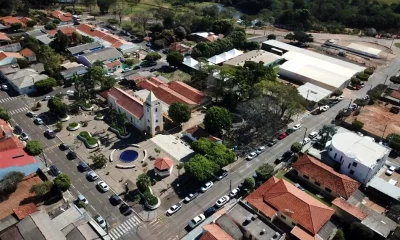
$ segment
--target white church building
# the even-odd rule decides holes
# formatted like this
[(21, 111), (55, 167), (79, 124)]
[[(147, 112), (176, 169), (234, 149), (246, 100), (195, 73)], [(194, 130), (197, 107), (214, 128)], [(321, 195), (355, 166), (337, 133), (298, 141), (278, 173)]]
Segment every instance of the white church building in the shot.
[(124, 112), (128, 118), (131, 124), (141, 131), (144, 131), (153, 136), (163, 131), (163, 115), (161, 102), (159, 100), (153, 93), (154, 92), (149, 92), (148, 96), (144, 102), (119, 88), (114, 87), (109, 90), (107, 98), (108, 98), (108, 102), (112, 107), (114, 109), (119, 112)]

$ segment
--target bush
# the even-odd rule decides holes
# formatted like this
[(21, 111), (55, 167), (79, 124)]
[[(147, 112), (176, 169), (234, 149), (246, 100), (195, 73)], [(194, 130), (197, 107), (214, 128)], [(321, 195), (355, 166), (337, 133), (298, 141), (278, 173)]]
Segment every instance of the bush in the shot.
[(352, 122), (352, 126), (355, 131), (358, 131), (362, 129), (364, 125), (364, 123), (356, 119)]
[(54, 179), (54, 183), (59, 187), (61, 191), (65, 191), (68, 190), (71, 184), (71, 181), (68, 175), (64, 174), (60, 174)]
[(352, 79), (351, 77), (351, 85), (353, 86), (360, 85), (361, 84), (361, 80), (357, 78), (353, 77)]
[(297, 142), (296, 142), (292, 144), (291, 149), (292, 152), (297, 153), (301, 151), (303, 146), (302, 145), (301, 143)]
[(341, 96), (343, 93), (343, 91), (339, 89), (337, 89), (330, 95), (335, 96)]
[(253, 177), (249, 177), (245, 179), (243, 183), (244, 190), (245, 189), (249, 190), (247, 191), (252, 191), (254, 189), (255, 185), (255, 179)]
[(18, 64), (21, 69), (29, 67), (29, 61), (27, 59), (23, 58), (18, 58), (17, 61)]
[(57, 122), (56, 127), (56, 128), (61, 131), (63, 128), (63, 123), (62, 122)]
[(323, 99), (322, 99), (318, 102), (318, 106), (324, 106), (328, 104), (329, 103), (329, 99), (325, 98)]
[(362, 72), (358, 74), (357, 77), (359, 79), (362, 81), (368, 81), (368, 80), (370, 76), (369, 75), (364, 73), (365, 72)]
[(78, 208), (81, 208), (86, 209), (86, 205), (83, 201), (79, 201), (77, 204)]
[(78, 126), (79, 124), (75, 122), (73, 122), (69, 124), (70, 129), (71, 128), (74, 128)]
[(372, 75), (374, 73), (374, 69), (372, 68), (368, 68), (363, 72), (368, 75)]
[(5, 108), (1, 107), (0, 108), (0, 119), (3, 119), (5, 121), (9, 121), (11, 118), (9, 114)]
[(46, 24), (45, 27), (46, 30), (53, 30), (57, 28), (55, 27), (57, 27), (54, 23), (50, 22)]
[(28, 27), (33, 27), (38, 23), (34, 20), (30, 20), (32, 21), (28, 21), (27, 24)]
[(57, 25), (61, 23), (62, 22), (58, 19), (54, 19), (53, 21), (52, 19), (52, 23), (56, 24)]
[(37, 155), (41, 154), (43, 150), (40, 142), (36, 140), (29, 140), (25, 148), (27, 152), (31, 155)]
[(148, 187), (147, 189), (143, 194), (145, 197), (148, 204), (153, 206), (157, 204), (158, 202), (157, 196), (156, 198), (154, 195), (151, 194), (151, 193)]
[(335, 235), (332, 240), (345, 240), (345, 236), (342, 230), (340, 229), (338, 229)]
[(84, 132), (80, 132), (79, 135), (80, 136), (86, 139), (86, 142), (90, 145), (94, 145), (98, 142), (96, 138), (90, 136), (90, 134), (86, 131), (82, 131)]
[(33, 185), (30, 190), (30, 193), (34, 193), (38, 196), (43, 196), (49, 192), (52, 188), (53, 187), (53, 183), (49, 181), (45, 181), (45, 182)]

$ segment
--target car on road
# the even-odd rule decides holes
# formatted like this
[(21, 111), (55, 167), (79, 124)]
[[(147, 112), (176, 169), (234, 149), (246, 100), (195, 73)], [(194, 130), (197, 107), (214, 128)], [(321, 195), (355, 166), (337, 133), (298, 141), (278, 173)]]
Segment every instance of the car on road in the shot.
[(119, 205), (122, 201), (120, 197), (118, 195), (114, 194), (111, 196), (110, 196), (109, 200), (112, 205), (114, 206)]
[(191, 193), (186, 197), (184, 198), (184, 202), (188, 203), (189, 202), (196, 198), (199, 194), (200, 193)]
[(395, 172), (396, 168), (395, 166), (390, 166), (389, 169), (384, 173), (389, 176), (390, 176)]
[(94, 216), (95, 221), (97, 222), (99, 226), (103, 228), (103, 229), (107, 227), (107, 224), (104, 219), (101, 215), (98, 214)]
[(20, 136), (20, 139), (24, 141), (27, 141), (29, 138), (28, 134), (27, 134), (24, 132), (22, 132)]
[(357, 104), (353, 103), (349, 106), (349, 108), (351, 111), (355, 111), (357, 108), (358, 107)]
[(26, 115), (29, 117), (36, 117), (37, 116), (34, 112), (30, 111), (29, 112), (28, 111)]
[(285, 160), (293, 156), (294, 153), (290, 150), (289, 150), (285, 152), (282, 156), (284, 160)]
[(209, 217), (210, 216), (216, 212), (216, 208), (215, 207), (211, 207), (207, 209), (204, 213), (205, 217)]
[(2, 86), (1, 84), (1, 89), (5, 91), (8, 90), (8, 86), (4, 84)]
[(400, 112), (400, 108), (395, 106), (392, 106), (389, 111), (392, 113), (397, 114)]
[(277, 143), (279, 141), (277, 139), (273, 139), (269, 142), (268, 143), (267, 145), (270, 147), (271, 147)]
[(153, 72), (157, 70), (158, 69), (154, 68), (152, 68), (148, 71)]
[(88, 170), (89, 170), (89, 166), (87, 165), (88, 164), (82, 161), (80, 161), (77, 167), (79, 171), (84, 172)]
[(213, 182), (209, 181), (210, 182), (206, 182), (201, 188), (201, 190), (203, 193), (210, 189), (213, 185)]
[(321, 109), (320, 107), (321, 111), (325, 112), (326, 111), (331, 107), (327, 105), (324, 105), (326, 106), (322, 106)]
[(61, 172), (55, 165), (51, 165), (53, 166), (50, 166), (49, 171), (50, 169), (50, 173), (54, 176), (57, 176), (61, 174)]
[(34, 119), (34, 123), (38, 125), (42, 125), (44, 123), (42, 119), (37, 117), (37, 118)]
[(334, 99), (341, 101), (344, 99), (344, 96), (338, 96)]
[(229, 197), (232, 198), (236, 197), (240, 190), (239, 188), (234, 188), (234, 190), (233, 188), (229, 194)]
[(133, 209), (128, 205), (126, 203), (122, 203), (119, 208), (119, 209), (121, 213), (122, 214), (126, 216), (131, 214), (133, 211)]
[(52, 97), (48, 95), (46, 96), (45, 96), (43, 100), (46, 101), (50, 100), (51, 98)]
[(280, 140), (281, 140), (287, 137), (287, 133), (284, 132), (280, 134), (277, 139)]
[(69, 145), (65, 143), (61, 143), (59, 146), (60, 149), (64, 151), (65, 150), (69, 149)]
[(254, 159), (257, 155), (257, 153), (255, 152), (251, 152), (246, 158), (247, 160), (251, 160)]
[(310, 142), (312, 140), (310, 138), (306, 137), (305, 139), (304, 137), (302, 144), (303, 146)]
[(182, 208), (182, 204), (181, 203), (177, 203), (179, 204), (176, 204), (170, 207), (167, 211), (167, 215), (171, 216), (172, 215), (178, 211)]
[(22, 128), (20, 126), (16, 125), (17, 126), (14, 126), (13, 132), (18, 135), (20, 135), (24, 132)]
[(300, 184), (296, 183), (296, 184), (293, 185), (302, 191), (306, 191), (305, 190)]
[(313, 139), (317, 137), (318, 136), (318, 132), (312, 131), (314, 132), (312, 132), (307, 136), (311, 139)]
[(68, 159), (72, 160), (77, 158), (77, 156), (75, 152), (71, 150), (71, 151), (68, 152), (66, 156), (67, 156)]
[(295, 132), (295, 130), (291, 128), (288, 129), (284, 132), (288, 135), (293, 134), (291, 133)]
[(216, 204), (214, 205), (219, 208), (226, 204), (230, 199), (229, 196), (226, 195), (217, 200)]
[(257, 155), (258, 155), (265, 151), (266, 147), (265, 149), (265, 146), (261, 146), (259, 147), (258, 147), (256, 151)]
[(44, 134), (45, 134), (46, 137), (50, 139), (54, 138), (56, 137), (56, 133), (51, 129), (46, 129)]
[(297, 124), (293, 126), (292, 129), (297, 131), (297, 130), (301, 128), (303, 126), (301, 124)]
[(90, 204), (89, 203), (87, 199), (81, 194), (79, 194), (78, 197), (78, 201), (81, 201), (82, 202), (86, 205)]
[(103, 192), (107, 192), (110, 188), (109, 187), (104, 181), (99, 181), (97, 184), (97, 185)]
[(221, 169), (217, 174), (217, 175), (216, 179), (218, 180), (222, 180), (224, 178), (228, 175), (228, 172), (225, 170)]
[(197, 226), (206, 219), (204, 215), (202, 214), (201, 214), (197, 216), (190, 221), (188, 225), (191, 229), (195, 228)]
[(87, 176), (87, 177), (90, 181), (94, 181), (98, 179), (98, 175), (92, 170), (93, 171), (89, 171), (86, 176)]
[(131, 68), (126, 68), (124, 69), (120, 72), (124, 73), (128, 72), (134, 69)]
[(276, 158), (274, 162), (276, 164), (277, 164), (283, 161), (283, 157), (281, 156), (277, 158)]

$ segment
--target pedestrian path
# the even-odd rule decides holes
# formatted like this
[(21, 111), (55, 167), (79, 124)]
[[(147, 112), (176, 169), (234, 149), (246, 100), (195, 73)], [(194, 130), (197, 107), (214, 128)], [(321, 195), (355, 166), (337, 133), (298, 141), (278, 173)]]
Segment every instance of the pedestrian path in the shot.
[(109, 236), (114, 240), (116, 240), (118, 239), (126, 233), (133, 229), (133, 230), (137, 231), (135, 230), (142, 224), (141, 220), (137, 217), (135, 216), (133, 216), (121, 224), (117, 227), (113, 229), (109, 232)]
[(8, 98), (4, 98), (0, 99), (0, 103), (3, 103), (14, 100), (20, 98), (18, 97), (6, 97)]
[(8, 111), (9, 115), (12, 115), (10, 116), (20, 113), (25, 113), (29, 111), (29, 108), (27, 107), (20, 107), (22, 108), (14, 109)]

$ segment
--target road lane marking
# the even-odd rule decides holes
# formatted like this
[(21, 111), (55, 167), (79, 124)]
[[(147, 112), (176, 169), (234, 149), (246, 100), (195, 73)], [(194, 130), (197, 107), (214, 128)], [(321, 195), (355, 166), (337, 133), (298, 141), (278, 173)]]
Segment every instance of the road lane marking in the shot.
[(75, 190), (75, 187), (72, 183), (71, 185)]
[(92, 192), (90, 193), (94, 196), (96, 195)]
[(102, 201), (98, 198), (97, 198), (100, 203), (102, 203)]
[(95, 212), (96, 210), (91, 204), (90, 206)]
[(86, 184), (84, 182), (83, 185), (87, 188), (88, 188)]
[(75, 171), (71, 171), (71, 172), (74, 176), (77, 175), (73, 172)]

